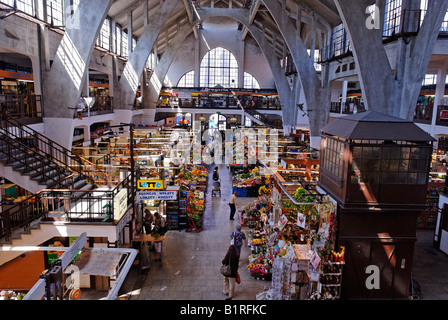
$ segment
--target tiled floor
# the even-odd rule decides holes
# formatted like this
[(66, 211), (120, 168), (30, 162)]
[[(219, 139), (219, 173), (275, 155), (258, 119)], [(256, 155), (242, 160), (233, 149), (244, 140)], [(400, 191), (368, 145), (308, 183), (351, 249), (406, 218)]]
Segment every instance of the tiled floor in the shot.
[[(131, 270), (120, 292), (122, 298), (132, 300), (222, 300), (227, 297), (222, 294), (223, 278), (219, 272), (219, 267), (228, 247), (230, 234), (234, 229), (238, 222), (229, 220), (229, 208), (227, 204), (231, 193), (231, 177), (225, 166), (219, 166), (222, 183), (222, 197), (211, 197), (210, 193), (207, 194), (203, 230), (197, 234), (184, 231), (170, 231), (164, 243), (162, 262), (153, 262), (151, 267), (146, 274), (139, 274), (135, 269)], [(414, 254), (413, 276), (420, 285), (422, 291), (421, 300), (448, 300), (448, 256), (435, 248), (432, 243), (433, 230), (418, 230), (417, 235), (417, 241)], [(243, 248), (240, 261), (240, 271), (242, 282), (236, 287), (235, 300), (255, 300), (256, 294), (270, 287), (270, 282), (251, 279), (246, 269), (248, 261), (249, 249)], [(104, 294), (86, 292), (82, 299), (100, 299)], [(237, 198), (241, 207), (254, 200), (253, 198)]]
[[(130, 276), (136, 278), (137, 288), (129, 298), (143, 300), (151, 299), (168, 300), (222, 300), (228, 297), (222, 294), (223, 284), (223, 276), (218, 272), (229, 245), (231, 233), (235, 228), (239, 221), (229, 219), (229, 209), (228, 202), (232, 191), (231, 182), (231, 176), (225, 166), (220, 166), (221, 190), (222, 196), (212, 197), (210, 191), (207, 191), (206, 204), (202, 230), (198, 233), (182, 231), (170, 231), (163, 245), (163, 257), (161, 262), (154, 262), (146, 275)], [(270, 283), (266, 281), (251, 279), (246, 269), (250, 249), (243, 247), (240, 260), (240, 273), (242, 281), (237, 285), (234, 300), (254, 300), (257, 293), (262, 292), (265, 286), (269, 287)], [(253, 198), (238, 198), (237, 202), (240, 207), (253, 201)], [(125, 293), (126, 289), (121, 291)], [(137, 289), (141, 286), (141, 290)]]

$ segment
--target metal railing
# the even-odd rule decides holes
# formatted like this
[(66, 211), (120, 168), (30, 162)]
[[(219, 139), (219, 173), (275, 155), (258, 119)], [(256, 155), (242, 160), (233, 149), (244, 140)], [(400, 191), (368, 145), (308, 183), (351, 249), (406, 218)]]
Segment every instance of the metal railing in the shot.
[[(92, 107), (90, 108), (86, 107), (82, 112), (82, 117), (86, 117), (100, 115), (104, 114), (113, 113), (114, 109), (114, 102), (113, 97), (107, 96), (97, 96), (93, 97), (95, 101)], [(79, 117), (79, 114), (75, 114), (74, 118)]]
[(252, 109), (244, 109), (245, 112), (249, 114), (263, 123), (267, 126), (273, 128), (282, 128), (282, 121), (280, 120), (276, 120), (270, 119), (266, 116), (260, 113), (256, 110)]
[[(29, 231), (32, 223), (39, 219), (46, 220), (59, 219), (67, 222), (71, 222), (110, 223), (114, 223), (114, 211), (113, 202), (116, 195), (123, 189), (127, 189), (127, 208), (131, 204), (132, 194), (129, 190), (132, 190), (130, 176), (128, 176), (112, 190), (87, 190), (63, 189), (45, 189), (23, 200), (12, 207), (0, 213), (0, 238), (9, 241), (14, 233), (20, 230)], [(57, 183), (61, 185), (74, 184), (66, 181), (76, 179), (74, 174)]]
[(18, 121), (8, 114), (1, 112), (0, 115), (0, 133), (6, 137), (8, 143), (3, 147), (2, 152), (7, 154), (8, 156), (12, 156), (11, 151), (16, 143), (20, 143), (20, 147), (24, 144), (28, 147), (27, 152), (34, 152), (34, 156), (38, 156), (56, 164), (63, 168), (77, 173), (82, 176), (88, 176), (87, 172), (91, 171), (94, 164), (67, 149), (61, 145)]
[(365, 112), (366, 110), (364, 105), (362, 102), (352, 103), (331, 102), (330, 107), (330, 112), (335, 113), (347, 114), (351, 114)]
[(418, 104), (416, 107), (414, 116), (413, 121), (416, 123), (427, 124), (431, 124), (433, 116), (432, 117), (433, 111), (433, 103), (431, 102), (427, 104)]
[[(53, 216), (57, 219), (62, 219), (67, 222), (108, 222), (110, 223), (114, 221), (114, 199), (121, 190), (127, 189), (127, 208), (132, 202), (131, 174), (122, 181), (112, 190), (100, 190), (96, 189), (86, 190), (60, 189), (42, 190), (39, 195), (41, 201), (47, 209), (47, 213), (45, 219), (52, 219)], [(134, 199), (136, 195), (136, 191), (134, 189)]]
[(18, 119), (26, 120), (27, 122), (40, 121), (43, 116), (43, 112), (41, 100), (41, 95), (27, 95), (5, 94), (0, 94), (0, 110), (6, 113), (12, 117)]

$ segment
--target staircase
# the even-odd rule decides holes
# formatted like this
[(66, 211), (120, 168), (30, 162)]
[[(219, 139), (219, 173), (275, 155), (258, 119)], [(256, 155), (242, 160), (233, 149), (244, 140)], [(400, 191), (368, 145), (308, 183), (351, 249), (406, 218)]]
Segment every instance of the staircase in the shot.
[(250, 118), (251, 120), (260, 125), (263, 126), (273, 129), (281, 129), (282, 125), (281, 121), (276, 120), (272, 120), (268, 118), (264, 115), (258, 112), (257, 110), (253, 109), (244, 109), (245, 115), (246, 116)]
[[(29, 233), (33, 227), (39, 227), (37, 222), (54, 220), (57, 215), (59, 221), (67, 221), (73, 208), (79, 205), (95, 188), (93, 181), (89, 176), (95, 168), (93, 164), (85, 159), (73, 154), (68, 150), (34, 130), (24, 125), (4, 113), (0, 113), (0, 168), (4, 177), (32, 193), (33, 195), (11, 207), (7, 209), (3, 208), (0, 214), (0, 243), (10, 243), (15, 238), (20, 237), (21, 232)], [(91, 208), (93, 202), (89, 199), (89, 204)], [(83, 211), (89, 210), (84, 205)]]

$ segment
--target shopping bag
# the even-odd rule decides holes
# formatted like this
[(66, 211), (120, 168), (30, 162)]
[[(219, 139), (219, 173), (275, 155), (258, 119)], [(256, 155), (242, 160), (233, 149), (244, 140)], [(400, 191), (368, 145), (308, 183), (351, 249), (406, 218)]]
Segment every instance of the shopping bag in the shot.
[(237, 272), (236, 283), (240, 284), (241, 283), (241, 279), (239, 273), (239, 272)]

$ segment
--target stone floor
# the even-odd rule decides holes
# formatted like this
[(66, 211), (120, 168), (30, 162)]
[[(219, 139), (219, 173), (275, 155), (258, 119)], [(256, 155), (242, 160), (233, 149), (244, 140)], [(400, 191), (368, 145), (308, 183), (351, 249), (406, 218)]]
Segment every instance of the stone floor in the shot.
[[(229, 208), (227, 204), (231, 193), (231, 176), (225, 166), (220, 166), (220, 175), (222, 183), (222, 197), (211, 197), (210, 191), (207, 192), (203, 229), (198, 233), (182, 231), (170, 231), (163, 245), (163, 258), (161, 262), (151, 262), (151, 266), (146, 273), (139, 273), (135, 267), (129, 273), (127, 278), (120, 291), (120, 298), (127, 300), (222, 300), (227, 297), (222, 294), (223, 278), (219, 271), (219, 267), (228, 247), (230, 234), (238, 223), (237, 220), (229, 221)], [(448, 256), (435, 248), (432, 243), (433, 230), (419, 230), (414, 255), (413, 277), (420, 285), (422, 291), (421, 300), (448, 300)], [(255, 300), (256, 294), (270, 287), (270, 282), (252, 279), (245, 268), (248, 264), (249, 248), (243, 248), (240, 260), (240, 266), (241, 284), (237, 284), (234, 300)], [(84, 290), (81, 299), (90, 300), (101, 299), (107, 294), (99, 292), (89, 292)], [(241, 207), (254, 200), (253, 198), (238, 198), (238, 202)]]

